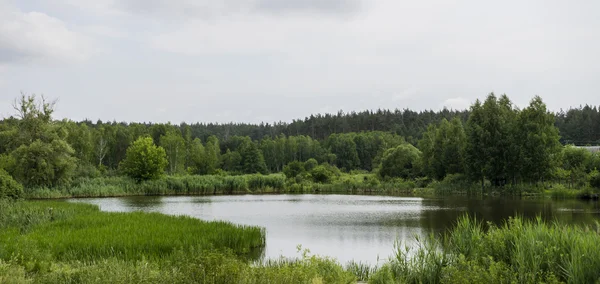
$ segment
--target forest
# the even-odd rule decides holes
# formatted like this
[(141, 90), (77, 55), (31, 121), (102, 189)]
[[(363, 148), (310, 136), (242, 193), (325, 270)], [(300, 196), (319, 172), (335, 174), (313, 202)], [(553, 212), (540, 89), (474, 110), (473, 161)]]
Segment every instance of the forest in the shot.
[[(559, 113), (550, 112), (540, 97), (533, 98), (528, 106), (522, 109), (517, 108), (506, 95), (497, 96), (492, 93), (482, 101), (477, 100), (468, 111), (384, 111), (312, 116), (302, 121), (272, 125), (226, 124), (167, 124), (80, 122), (53, 119), (54, 102), (34, 95), (23, 95), (14, 102), (15, 113), (0, 122), (0, 172), (5, 184), (13, 184), (12, 188), (38, 189), (67, 188), (87, 180), (108, 177), (127, 177), (138, 183), (169, 177), (212, 176), (223, 177), (260, 174), (272, 182), (264, 187), (276, 188), (318, 188), (320, 184), (339, 182), (352, 183), (352, 176), (365, 187), (377, 187), (385, 182), (390, 187), (409, 181), (412, 188), (446, 185), (449, 189), (453, 183), (469, 189), (478, 182), (482, 190), (486, 187), (493, 189), (537, 186), (552, 183), (569, 188), (598, 188), (600, 154), (574, 146), (572, 142), (597, 142), (599, 138), (600, 117), (597, 108), (588, 106)], [(248, 188), (248, 177), (239, 188)], [(267, 174), (285, 174), (285, 182), (280, 175)], [(12, 190), (4, 189), (5, 195)]]

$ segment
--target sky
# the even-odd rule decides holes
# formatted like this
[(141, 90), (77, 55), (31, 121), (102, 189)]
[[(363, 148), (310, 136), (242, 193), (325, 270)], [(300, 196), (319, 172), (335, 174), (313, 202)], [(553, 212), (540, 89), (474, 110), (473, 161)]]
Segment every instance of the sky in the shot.
[(369, 109), (464, 109), (477, 99), (483, 99), (488, 93), (507, 94), (518, 107), (525, 107), (533, 96), (539, 95), (553, 111), (588, 104), (600, 106), (600, 1), (512, 1), (502, 1), (306, 0), (0, 0), (0, 118), (13, 115), (12, 101), (22, 93), (40, 95), (57, 100), (55, 118), (140, 122), (260, 122), (289, 121), (314, 114), (359, 111)]

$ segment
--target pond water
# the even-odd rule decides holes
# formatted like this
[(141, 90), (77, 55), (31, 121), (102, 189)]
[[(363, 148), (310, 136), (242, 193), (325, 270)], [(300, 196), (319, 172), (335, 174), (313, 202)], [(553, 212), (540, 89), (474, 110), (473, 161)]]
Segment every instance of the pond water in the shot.
[(359, 195), (307, 195), (249, 195), (185, 197), (135, 197), (75, 199), (69, 201), (95, 204), (105, 211), (118, 211), (123, 212), (136, 211), (157, 212), (174, 215), (186, 215), (205, 220), (224, 220), (239, 224), (256, 225), (266, 228), (267, 236), (264, 256), (270, 258), (276, 258), (280, 256), (298, 257), (297, 245), (310, 249), (312, 254), (334, 257), (342, 263), (352, 260), (373, 264), (386, 259), (392, 254), (394, 243), (397, 239), (409, 245), (414, 244), (414, 236), (425, 236), (431, 233), (440, 233), (450, 228), (459, 217), (467, 213), (476, 216), (480, 219), (500, 224), (508, 217), (518, 215), (528, 218), (542, 217), (543, 219), (582, 224), (591, 224), (600, 219), (600, 203), (572, 200), (566, 201), (510, 199), (493, 198), (473, 199), (464, 197), (442, 198), (429, 198)]

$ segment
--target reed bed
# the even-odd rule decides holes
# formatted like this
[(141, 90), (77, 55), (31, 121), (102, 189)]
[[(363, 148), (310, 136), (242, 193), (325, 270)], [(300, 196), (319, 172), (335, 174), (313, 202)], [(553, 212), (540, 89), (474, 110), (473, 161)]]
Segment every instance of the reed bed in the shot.
[(234, 194), (258, 192), (285, 192), (285, 178), (282, 174), (258, 175), (225, 176), (217, 175), (197, 175), (175, 176), (166, 176), (160, 179), (138, 182), (126, 177), (105, 177), (77, 179), (69, 187), (45, 188), (29, 188), (25, 190), (25, 197), (31, 199), (51, 199), (75, 197), (102, 197), (156, 195), (202, 195), (225, 194)]
[(600, 251), (596, 248), (600, 247), (600, 230), (598, 225), (591, 227), (568, 226), (564, 224), (543, 222), (540, 217), (534, 221), (525, 221), (519, 217), (511, 218), (502, 226), (498, 227), (491, 224), (484, 224), (466, 216), (457, 221), (456, 226), (441, 239), (429, 238), (418, 242), (418, 246), (411, 249), (398, 247), (393, 258), (376, 272), (370, 279), (370, 283), (598, 283), (600, 279)]
[(291, 259), (286, 261), (253, 263), (247, 256), (250, 251), (264, 247), (265, 233), (261, 228), (235, 225), (224, 222), (206, 222), (190, 218), (170, 216), (152, 213), (112, 213), (100, 212), (96, 206), (53, 201), (0, 201), (0, 283), (352, 283), (356, 278), (334, 260), (305, 254), (299, 259)]

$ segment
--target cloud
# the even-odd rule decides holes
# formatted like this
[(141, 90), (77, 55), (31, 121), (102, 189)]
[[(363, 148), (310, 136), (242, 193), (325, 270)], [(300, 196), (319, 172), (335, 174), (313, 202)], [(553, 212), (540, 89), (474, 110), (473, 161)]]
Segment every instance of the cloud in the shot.
[(0, 3), (0, 63), (24, 61), (33, 61), (38, 60), (50, 62), (55, 61), (77, 61), (85, 59), (90, 55), (91, 51), (89, 39), (82, 35), (68, 28), (65, 22), (41, 12), (23, 12), (6, 4)]
[(216, 20), (234, 15), (249, 14), (270, 14), (274, 15), (305, 14), (314, 14), (324, 16), (353, 14), (363, 7), (364, 0), (228, 0), (212, 1), (178, 0), (165, 1), (161, 0), (63, 0), (73, 6), (106, 15), (126, 15), (149, 16), (154, 19), (184, 20), (189, 19), (200, 20)]
[(288, 0), (284, 1), (278, 0), (259, 0), (255, 6), (256, 10), (261, 11), (266, 11), (276, 13), (292, 13), (301, 12), (299, 13), (313, 12), (331, 14), (344, 14), (356, 12), (360, 9), (362, 3), (358, 0)]

